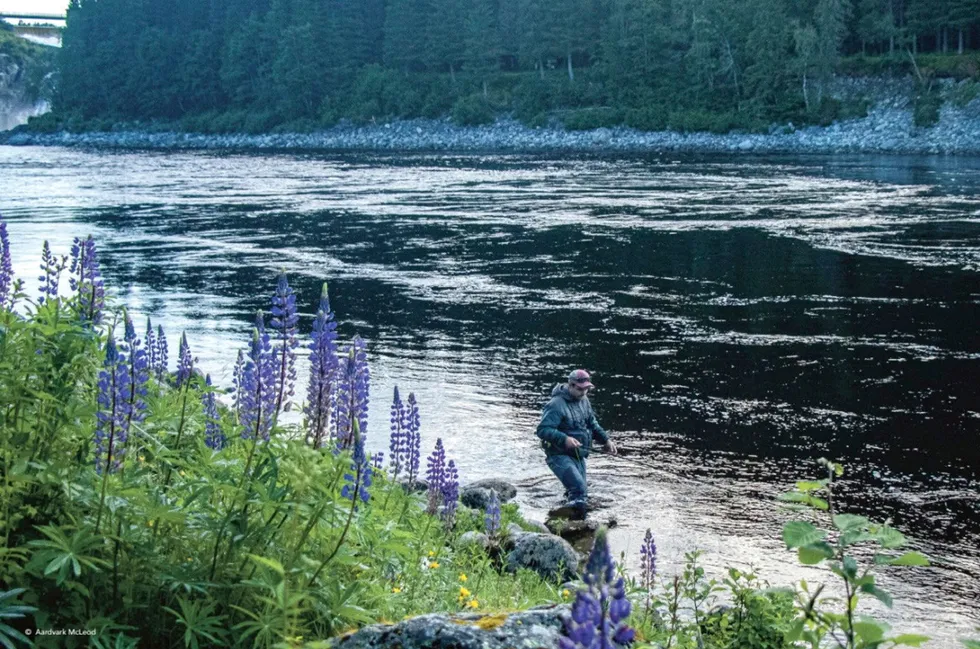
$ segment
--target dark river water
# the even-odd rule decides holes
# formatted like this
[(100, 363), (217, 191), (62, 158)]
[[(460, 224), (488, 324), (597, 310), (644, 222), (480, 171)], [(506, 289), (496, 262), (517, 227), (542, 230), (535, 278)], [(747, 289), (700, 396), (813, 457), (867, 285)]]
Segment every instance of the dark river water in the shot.
[(801, 567), (779, 539), (786, 516), (774, 498), (798, 479), (817, 478), (815, 459), (824, 456), (846, 464), (841, 499), (846, 509), (892, 520), (933, 560), (933, 568), (885, 570), (882, 583), (897, 596), (893, 610), (867, 607), (902, 631), (932, 634), (932, 647), (954, 647), (980, 623), (980, 333), (980, 159), (869, 157), (666, 157), (628, 158), (426, 154), (384, 155), (119, 152), (0, 147), (0, 211), (8, 221), (16, 271), (34, 291), (42, 241), (67, 254), (72, 236), (93, 233), (100, 245), (107, 284), (134, 312), (164, 323), (173, 347), (184, 329), (203, 369), (228, 387), (236, 349), (246, 345), (254, 311), (267, 306), (277, 270), (285, 269), (300, 297), (307, 333), (322, 281), (328, 281), (342, 336), (367, 339), (373, 379), (369, 448), (387, 448), (387, 409), (394, 384), (420, 398), (425, 452), (442, 436), (464, 480), (501, 476), (518, 483), (522, 508), (538, 520), (561, 496), (532, 432), (551, 388), (577, 366), (594, 372), (594, 408), (623, 451), (623, 459), (596, 457), (590, 464), (592, 492), (621, 523), (611, 539), (634, 569), (643, 532), (651, 527), (660, 547), (662, 575), (674, 574), (688, 549), (701, 548), (712, 575), (727, 565), (753, 566), (774, 585), (830, 580), (822, 570)]

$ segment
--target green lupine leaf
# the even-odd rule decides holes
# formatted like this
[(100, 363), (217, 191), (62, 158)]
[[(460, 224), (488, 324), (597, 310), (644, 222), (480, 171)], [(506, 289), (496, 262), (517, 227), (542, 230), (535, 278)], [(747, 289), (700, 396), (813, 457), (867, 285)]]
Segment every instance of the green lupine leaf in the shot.
[(788, 549), (799, 547), (809, 546), (822, 540), (827, 536), (827, 532), (817, 528), (809, 522), (801, 521), (789, 521), (784, 526), (782, 535)]
[[(968, 649), (980, 649), (980, 641), (976, 640), (968, 639), (961, 639), (961, 643)], [(917, 644), (912, 646), (918, 646)]]

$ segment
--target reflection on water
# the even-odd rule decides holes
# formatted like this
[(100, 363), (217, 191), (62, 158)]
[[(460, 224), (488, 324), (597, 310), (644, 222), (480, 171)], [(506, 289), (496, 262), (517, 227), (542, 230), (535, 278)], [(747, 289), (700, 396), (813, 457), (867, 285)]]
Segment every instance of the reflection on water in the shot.
[(620, 440), (625, 459), (598, 457), (590, 464), (594, 492), (621, 521), (612, 543), (634, 558), (647, 526), (657, 535), (665, 574), (675, 569), (687, 549), (703, 548), (710, 568), (751, 563), (774, 584), (822, 577), (780, 546), (779, 530), (784, 517), (773, 497), (796, 479), (816, 476), (815, 458), (825, 456), (845, 462), (844, 507), (892, 519), (936, 560), (933, 569), (886, 573), (882, 584), (896, 593), (896, 608), (881, 613), (902, 630), (927, 632), (944, 648), (971, 631), (980, 590), (980, 514), (977, 503), (980, 418), (980, 161), (918, 158), (760, 158), (558, 159), (513, 155), (270, 155), (89, 151), (0, 147), (1, 209), (9, 222), (17, 274), (33, 279), (43, 239), (65, 252), (72, 236), (91, 232), (99, 239), (110, 284), (132, 309), (162, 322), (172, 337), (185, 329), (204, 369), (228, 386), (235, 348), (245, 345), (254, 310), (266, 307), (277, 269), (285, 269), (300, 296), (307, 330), (322, 281), (328, 281), (344, 338), (358, 333), (369, 341), (375, 408), (369, 432), (371, 450), (385, 448), (386, 402), (395, 383), (420, 397), (426, 448), (441, 436), (467, 479), (504, 475), (520, 483), (522, 505), (538, 517), (560, 494), (539, 453), (532, 431), (552, 385), (576, 365), (590, 368), (599, 387), (593, 401), (603, 423)]

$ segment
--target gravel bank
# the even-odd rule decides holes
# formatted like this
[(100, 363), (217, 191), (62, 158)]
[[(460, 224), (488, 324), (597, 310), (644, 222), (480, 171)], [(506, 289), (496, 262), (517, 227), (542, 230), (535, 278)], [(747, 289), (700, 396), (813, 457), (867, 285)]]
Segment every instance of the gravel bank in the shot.
[(913, 154), (980, 154), (980, 98), (961, 108), (946, 102), (941, 111), (938, 125), (928, 128), (914, 127), (909, 99), (879, 99), (866, 117), (840, 122), (827, 127), (794, 128), (791, 124), (772, 128), (769, 134), (644, 132), (622, 127), (573, 132), (559, 128), (530, 128), (507, 118), (482, 127), (460, 127), (446, 120), (408, 120), (362, 126), (342, 125), (318, 132), (253, 135), (237, 134), (208, 135), (173, 132), (128, 131), (81, 133), (0, 133), (0, 144), (23, 145), (103, 147), (131, 149), (280, 149), (375, 151), (481, 151), (658, 152), (846, 153), (851, 152)]

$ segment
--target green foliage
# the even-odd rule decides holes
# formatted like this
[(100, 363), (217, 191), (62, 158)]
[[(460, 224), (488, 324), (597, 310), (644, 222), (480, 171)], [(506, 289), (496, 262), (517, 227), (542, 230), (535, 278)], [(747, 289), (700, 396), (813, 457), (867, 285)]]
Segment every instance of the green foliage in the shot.
[[(891, 595), (876, 583), (875, 569), (881, 565), (904, 566), (928, 566), (928, 560), (918, 552), (893, 553), (907, 543), (906, 537), (886, 523), (874, 523), (864, 516), (838, 512), (834, 499), (835, 480), (843, 475), (843, 466), (822, 459), (818, 462), (826, 472), (826, 477), (818, 481), (798, 482), (794, 490), (782, 495), (781, 499), (801, 511), (814, 511), (826, 520), (826, 527), (820, 527), (810, 520), (791, 520), (784, 525), (783, 539), (788, 549), (796, 549), (800, 562), (806, 565), (825, 565), (843, 584), (843, 597), (826, 596), (824, 584), (814, 588), (803, 579), (795, 595), (800, 610), (786, 637), (789, 642), (804, 642), (814, 649), (831, 642), (846, 649), (873, 648), (882, 644), (918, 646), (929, 638), (913, 634), (889, 635), (889, 625), (867, 616), (857, 615), (861, 596), (871, 596), (890, 608), (893, 604)], [(860, 562), (869, 552), (871, 558)]]
[[(85, 628), (97, 631), (99, 647), (199, 647), (296, 645), (303, 639), (326, 638), (365, 624), (437, 611), (523, 608), (559, 600), (557, 586), (526, 570), (513, 575), (500, 571), (499, 555), (455, 548), (459, 534), (484, 527), (482, 513), (462, 510), (452, 530), (425, 512), (424, 499), (376, 473), (371, 500), (356, 507), (339, 494), (351, 454), (311, 449), (294, 430), (276, 429), (268, 444), (240, 439), (232, 411), (221, 409), (221, 423), (231, 444), (218, 452), (204, 445), (204, 417), (200, 407), (201, 379), (193, 379), (188, 390), (174, 390), (170, 378), (149, 385), (146, 418), (131, 431), (120, 471), (98, 475), (93, 460), (96, 385), (108, 329), (94, 330), (75, 319), (74, 298), (53, 299), (38, 307), (19, 293), (22, 314), (0, 308), (0, 504), (0, 582), (20, 587), (0, 594), (0, 646), (24, 646), (23, 628)], [(521, 521), (514, 505), (504, 506), (504, 522)], [(38, 638), (35, 646), (53, 648), (55, 639)]]
[(11, 63), (17, 67), (13, 71), (13, 80), (23, 83), (28, 99), (33, 100), (43, 99), (50, 100), (53, 94), (53, 84), (51, 78), (56, 69), (56, 48), (33, 43), (17, 36), (10, 30), (0, 30), (0, 61), (7, 65)]
[(459, 99), (453, 106), (452, 111), (452, 120), (458, 124), (465, 126), (472, 126), (492, 123), (495, 118), (495, 112), (491, 104), (484, 98), (482, 94), (473, 94)]
[(918, 84), (914, 97), (913, 110), (913, 120), (915, 125), (921, 127), (929, 127), (935, 125), (939, 120), (939, 114), (942, 103), (942, 99), (941, 94), (932, 81)]

